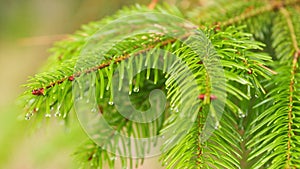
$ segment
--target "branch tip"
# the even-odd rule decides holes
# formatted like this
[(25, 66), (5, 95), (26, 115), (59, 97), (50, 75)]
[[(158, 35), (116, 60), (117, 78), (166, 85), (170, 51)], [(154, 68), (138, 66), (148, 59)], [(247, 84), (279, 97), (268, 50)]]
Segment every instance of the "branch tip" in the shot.
[(45, 89), (43, 88), (38, 88), (40, 89), (36, 89), (32, 90), (32, 94), (37, 96), (44, 95), (44, 93)]

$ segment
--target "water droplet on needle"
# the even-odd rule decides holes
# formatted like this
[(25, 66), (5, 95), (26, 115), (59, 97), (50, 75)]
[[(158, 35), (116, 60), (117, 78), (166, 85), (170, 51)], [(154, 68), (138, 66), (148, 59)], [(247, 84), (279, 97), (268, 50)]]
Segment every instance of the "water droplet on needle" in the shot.
[(47, 118), (50, 118), (52, 116), (50, 115), (52, 114), (49, 113), (45, 114), (46, 119)]

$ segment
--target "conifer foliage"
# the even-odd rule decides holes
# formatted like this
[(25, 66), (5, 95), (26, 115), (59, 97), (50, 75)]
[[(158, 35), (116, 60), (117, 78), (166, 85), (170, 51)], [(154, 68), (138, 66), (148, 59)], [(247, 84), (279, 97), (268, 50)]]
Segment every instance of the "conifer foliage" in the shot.
[[(31, 77), (26, 85), (27, 89), (20, 99), (24, 102), (26, 121), (38, 123), (43, 122), (53, 116), (67, 123), (72, 118), (71, 114), (80, 111), (83, 106), (76, 104), (83, 99), (88, 104), (95, 97), (96, 108), (90, 111), (98, 113), (110, 128), (101, 128), (95, 131), (75, 153), (75, 157), (79, 162), (81, 168), (101, 168), (107, 165), (111, 168), (115, 168), (115, 161), (119, 160), (124, 168), (134, 168), (143, 164), (143, 160), (154, 150), (160, 150), (154, 155), (160, 155), (160, 164), (167, 168), (300, 168), (300, 85), (298, 81), (300, 74), (298, 63), (300, 55), (300, 0), (215, 0), (204, 6), (194, 6), (194, 9), (187, 11), (166, 5), (151, 5), (151, 8), (138, 5), (122, 9), (113, 16), (88, 24), (67, 39), (57, 42), (51, 50), (52, 54), (43, 72)], [(112, 31), (117, 36), (127, 35), (133, 28), (138, 32), (119, 41), (112, 41), (113, 37), (108, 36)], [(136, 18), (123, 22), (117, 19), (132, 15), (138, 15), (142, 13), (150, 13), (148, 18)], [(159, 14), (183, 18), (196, 26), (178, 23)], [(132, 116), (140, 113), (161, 113), (152, 121), (146, 114), (138, 116), (143, 122), (139, 122)], [(131, 22), (135, 27), (108, 27), (99, 34), (98, 30), (112, 23), (125, 25)], [(125, 138), (154, 138), (149, 143)], [(124, 115), (117, 106), (117, 101), (122, 102), (123, 110), (129, 109)], [(126, 92), (124, 99), (115, 95), (117, 90)], [(164, 104), (163, 109), (152, 109), (154, 104)], [(85, 120), (85, 115), (81, 113), (77, 117)], [(95, 141), (93, 137), (101, 138), (102, 142)], [(164, 22), (169, 22), (169, 28), (164, 27)], [(161, 103), (160, 96), (167, 96)], [(74, 92), (74, 88), (79, 89), (83, 92)], [(157, 95), (153, 96), (153, 91), (159, 91)], [(118, 73), (117, 84), (114, 75)], [(158, 14), (155, 19), (153, 12)], [(189, 29), (188, 33), (181, 31)], [(176, 34), (176, 38), (169, 36)], [(206, 130), (213, 130), (210, 134)], [(82, 58), (83, 53), (86, 57)], [(134, 109), (129, 108), (133, 105)]]

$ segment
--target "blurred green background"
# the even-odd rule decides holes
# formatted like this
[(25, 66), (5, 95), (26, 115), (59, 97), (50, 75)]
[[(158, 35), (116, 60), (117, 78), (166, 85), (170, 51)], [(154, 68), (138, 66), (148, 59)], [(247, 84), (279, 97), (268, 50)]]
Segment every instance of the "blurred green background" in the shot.
[[(77, 164), (72, 158), (71, 155), (77, 147), (84, 141), (86, 137), (75, 119), (68, 128), (67, 128), (53, 118), (46, 124), (36, 127), (31, 126), (30, 121), (24, 121), (24, 114), (22, 114), (22, 107), (16, 105), (17, 97), (25, 90), (20, 86), (25, 83), (29, 76), (33, 75), (38, 72), (40, 67), (45, 63), (49, 54), (47, 51), (51, 46), (53, 42), (64, 38), (66, 34), (70, 34), (79, 29), (81, 25), (94, 20), (98, 20), (107, 15), (111, 15), (117, 10), (126, 5), (132, 5), (136, 3), (148, 5), (152, 0), (115, 0), (111, 1), (103, 0), (0, 0), (0, 77), (1, 81), (0, 86), (0, 168), (11, 169), (69, 169), (76, 168)], [(204, 1), (196, 0), (185, 1), (175, 0), (165, 0), (165, 2), (179, 6), (183, 9), (187, 8), (193, 4), (200, 4)], [(143, 168), (159, 168), (158, 157), (147, 159)]]

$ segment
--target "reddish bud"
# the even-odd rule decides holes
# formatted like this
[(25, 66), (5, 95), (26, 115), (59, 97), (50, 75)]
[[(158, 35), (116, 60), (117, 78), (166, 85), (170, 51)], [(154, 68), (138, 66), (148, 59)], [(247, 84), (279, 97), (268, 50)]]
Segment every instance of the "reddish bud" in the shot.
[(88, 161), (91, 161), (93, 159), (93, 155), (90, 155), (88, 159)]
[(40, 95), (44, 95), (44, 88), (40, 88), (38, 89), (32, 90), (32, 94), (35, 95), (39, 96)]
[(253, 73), (251, 68), (250, 70), (249, 68), (248, 73), (248, 74), (252, 74)]
[(215, 28), (215, 32), (216, 30), (217, 32), (221, 30), (220, 24), (219, 26), (218, 24)]
[(218, 98), (216, 96), (211, 94), (210, 97), (211, 100), (216, 100)]
[(73, 75), (69, 77), (68, 80), (70, 81), (74, 81), (74, 79), (75, 79)]
[(217, 22), (213, 25), (215, 25), (214, 30), (216, 32), (220, 31), (221, 29), (220, 22)]
[(198, 97), (198, 99), (204, 100), (205, 96), (205, 94), (200, 94)]
[[(200, 94), (198, 97), (198, 99), (204, 100), (206, 96), (205, 94)], [(215, 100), (218, 98), (216, 96), (211, 94), (210, 96), (210, 100)]]

